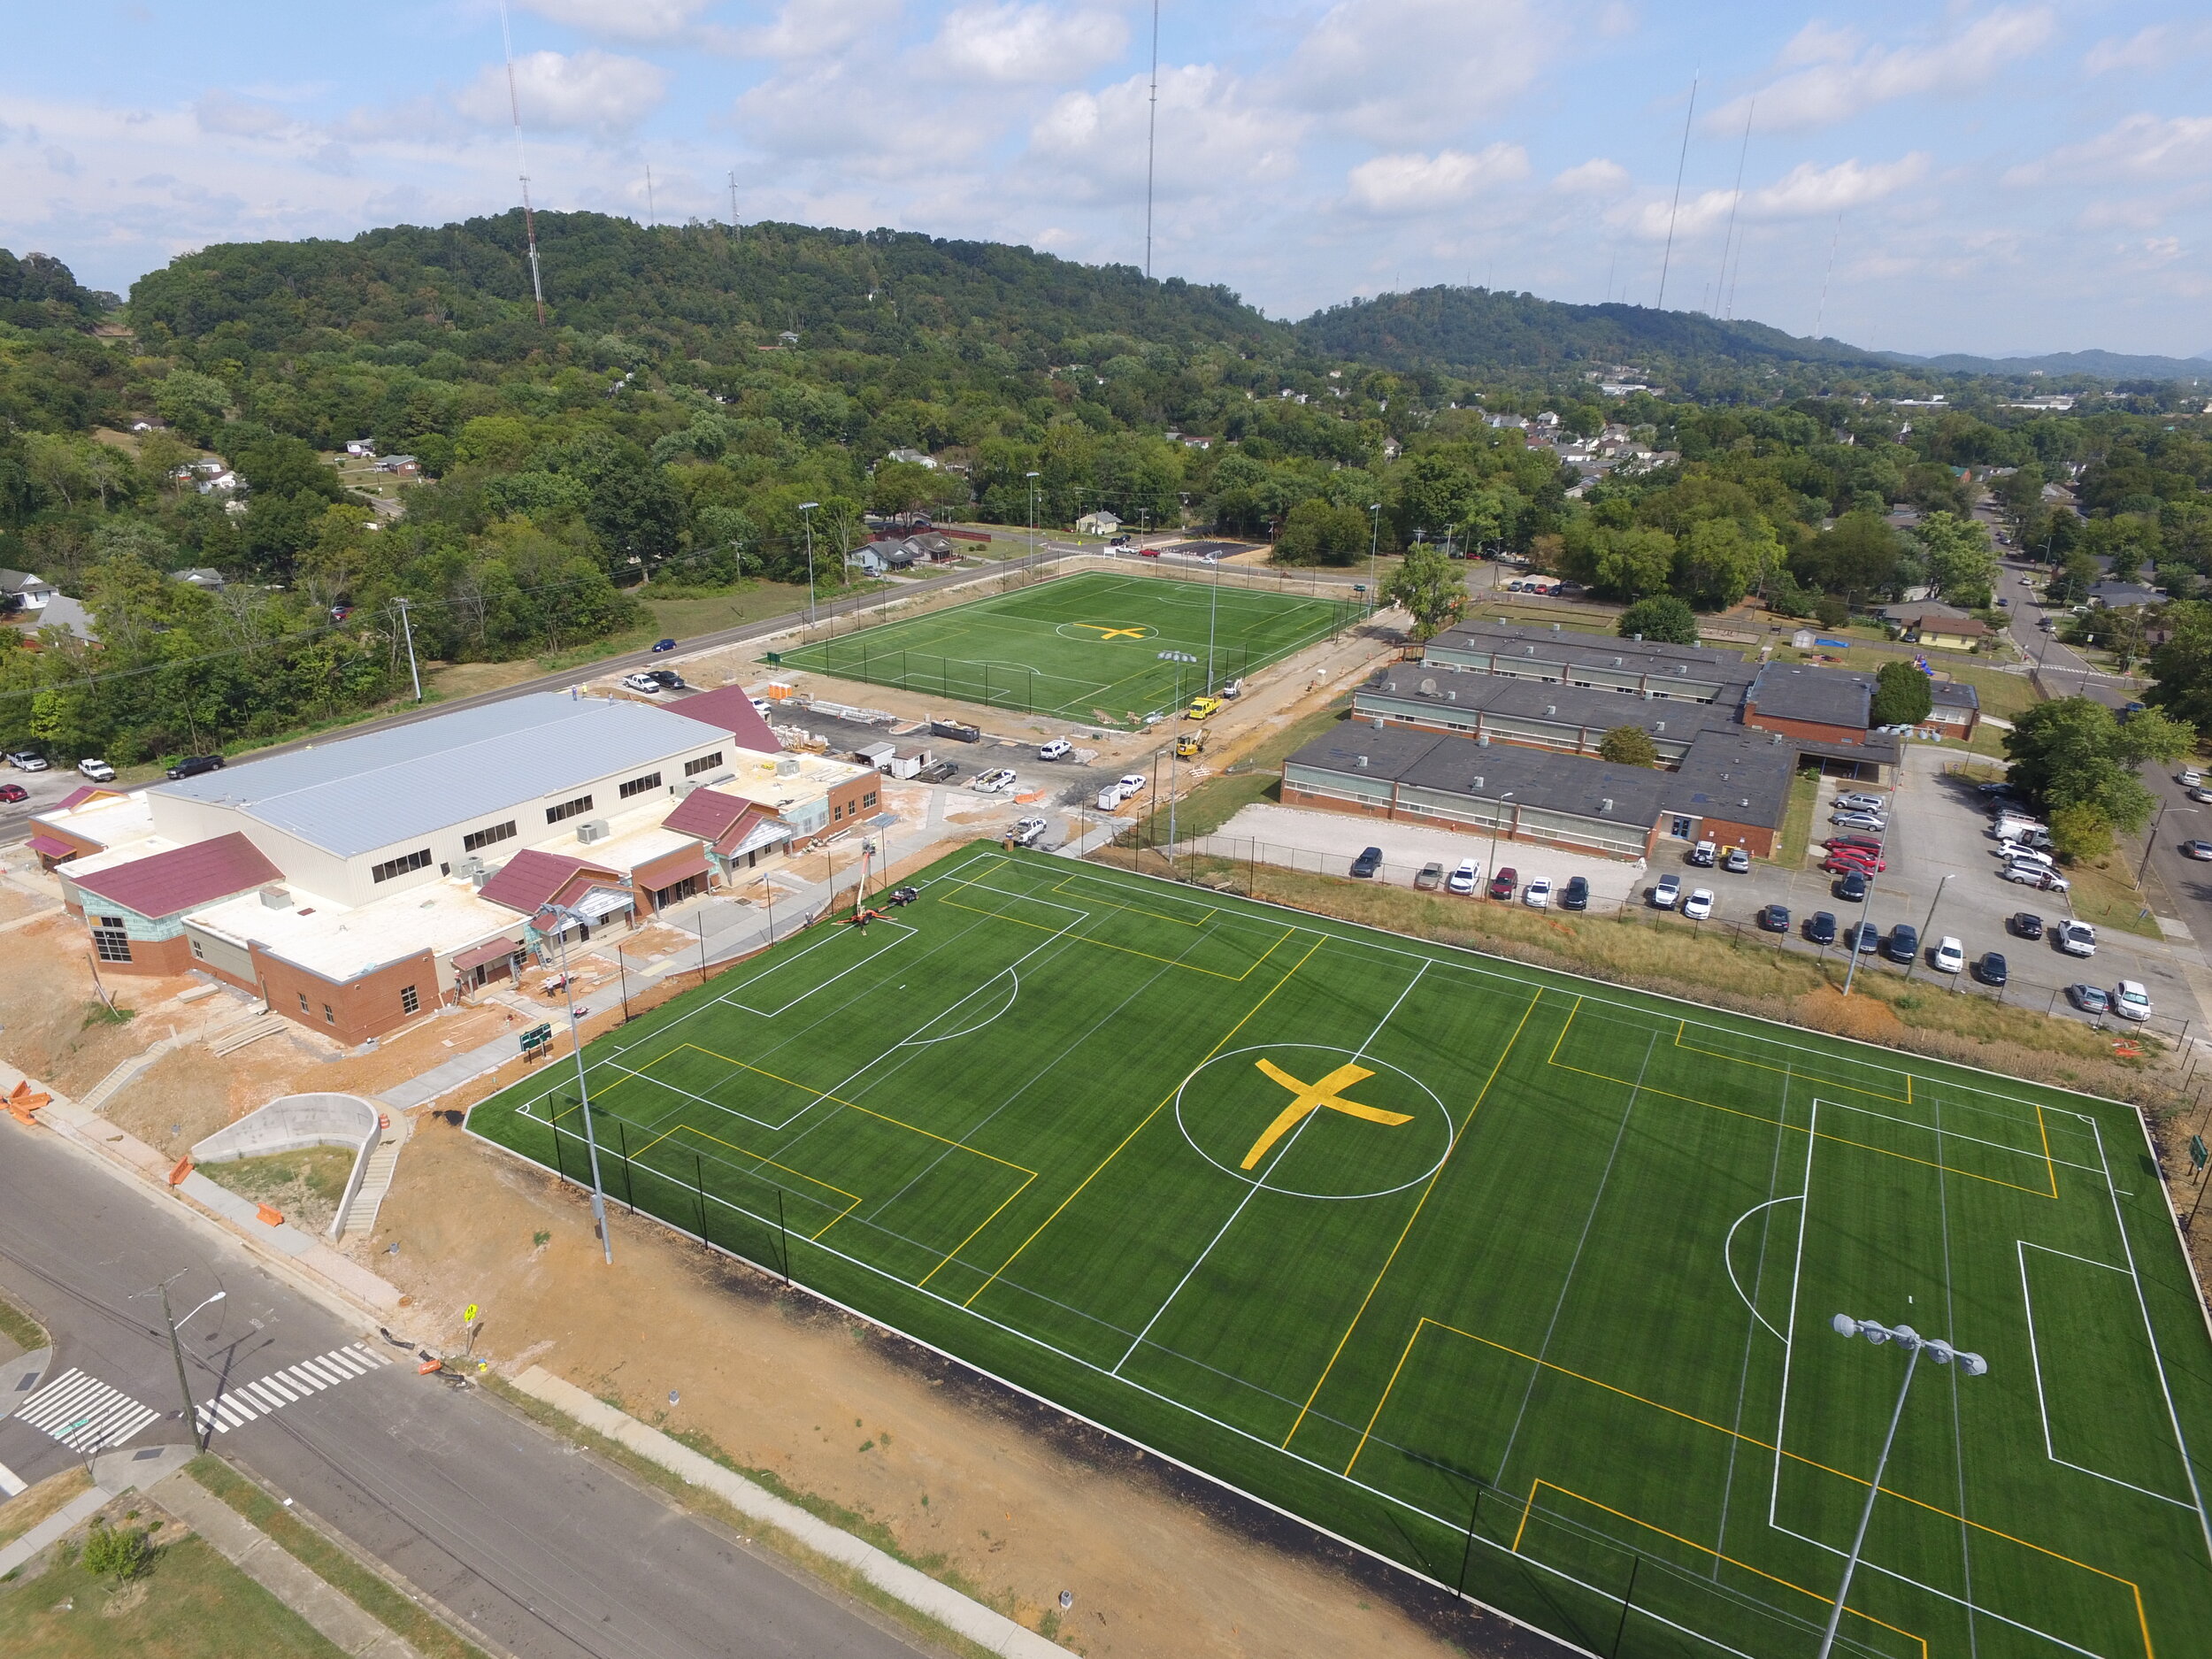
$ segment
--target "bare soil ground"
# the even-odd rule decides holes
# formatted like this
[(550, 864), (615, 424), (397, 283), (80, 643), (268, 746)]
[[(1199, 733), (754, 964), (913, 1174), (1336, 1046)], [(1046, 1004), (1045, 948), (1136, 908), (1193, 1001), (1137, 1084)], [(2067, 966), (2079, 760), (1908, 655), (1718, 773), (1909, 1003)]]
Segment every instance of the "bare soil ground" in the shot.
[(426, 1112), (410, 1144), (373, 1238), (357, 1246), (408, 1293), (424, 1335), (457, 1350), (463, 1305), (484, 1307), (475, 1352), (511, 1372), (536, 1362), (675, 1434), (705, 1437), (736, 1463), (843, 1509), (897, 1548), (1035, 1627), (1064, 1587), (1077, 1594), (1060, 1635), (1091, 1655), (1323, 1655), (1486, 1651), (1467, 1624), (1367, 1567), (1280, 1535), (1288, 1530), (1107, 1439), (1078, 1429), (885, 1334), (616, 1210), (614, 1267), (602, 1264), (581, 1198)]

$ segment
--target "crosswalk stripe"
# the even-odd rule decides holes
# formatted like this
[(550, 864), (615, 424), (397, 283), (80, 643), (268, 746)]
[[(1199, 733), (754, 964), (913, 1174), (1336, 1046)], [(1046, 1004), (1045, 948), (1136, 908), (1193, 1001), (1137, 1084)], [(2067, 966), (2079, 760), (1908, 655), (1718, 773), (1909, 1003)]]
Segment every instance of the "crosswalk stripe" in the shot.
[(296, 1378), (303, 1383), (311, 1386), (318, 1393), (329, 1386), (305, 1365), (302, 1363), (287, 1368), (281, 1374), (288, 1378)]
[(118, 1389), (73, 1367), (24, 1402), (13, 1415), (73, 1450), (87, 1451), (121, 1445), (160, 1415)]
[(328, 1356), (319, 1356), (306, 1363), (317, 1372), (333, 1384), (349, 1379), (355, 1373), (339, 1367), (332, 1362)]
[(321, 1356), (320, 1363), (327, 1366), (336, 1368), (348, 1376), (357, 1376), (364, 1373), (367, 1368), (357, 1359), (342, 1348)]
[(230, 1384), (224, 1393), (199, 1408), (200, 1425), (221, 1434), (341, 1383), (390, 1363), (388, 1358), (358, 1344), (350, 1344), (247, 1382)]
[(256, 1382), (243, 1385), (237, 1392), (265, 1410), (273, 1410), (280, 1408), (286, 1402), (279, 1397), (263, 1383)]

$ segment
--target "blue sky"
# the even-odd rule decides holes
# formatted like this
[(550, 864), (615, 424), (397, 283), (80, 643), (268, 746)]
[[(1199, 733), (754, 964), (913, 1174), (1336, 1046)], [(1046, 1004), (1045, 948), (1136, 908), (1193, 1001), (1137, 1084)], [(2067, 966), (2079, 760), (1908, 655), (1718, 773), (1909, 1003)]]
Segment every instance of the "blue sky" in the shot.
[[(2010, 353), (2094, 347), (2189, 356), (2211, 349), (2212, 12), (2181, 2), (1804, 5), (1599, 0), (1266, 0), (1237, 5), (1164, 0), (1157, 112), (1154, 273), (1227, 283), (1276, 316), (1395, 288), (1471, 280), (1567, 300), (1655, 302), (1664, 260), (1667, 303), (1897, 350)], [(535, 202), (647, 217), (666, 219), (729, 218), (733, 173), (737, 216), (1021, 242), (1082, 260), (1142, 264), (1150, 4), (911, 0), (511, 0), (510, 22)], [(226, 240), (326, 235), (505, 210), (518, 190), (495, 0), (398, 1), (353, 8), (211, 0), (16, 7), (0, 72), (0, 246), (58, 254), (93, 284), (117, 288), (178, 253)], [(1698, 88), (1678, 211), (1673, 191), (1692, 79)]]

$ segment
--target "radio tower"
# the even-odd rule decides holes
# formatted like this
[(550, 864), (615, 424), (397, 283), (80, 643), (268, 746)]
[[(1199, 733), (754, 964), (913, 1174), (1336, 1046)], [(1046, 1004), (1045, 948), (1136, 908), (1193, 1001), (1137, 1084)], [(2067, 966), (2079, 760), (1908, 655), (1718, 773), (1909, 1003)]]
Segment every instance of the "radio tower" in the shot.
[(535, 242), (534, 214), (530, 198), (526, 158), (520, 125), (505, 0), (501, 0), (500, 12), (506, 74), (510, 88), (511, 110), (517, 150), (526, 227), (526, 240), (538, 324), (541, 328), (546, 323), (538, 252)]

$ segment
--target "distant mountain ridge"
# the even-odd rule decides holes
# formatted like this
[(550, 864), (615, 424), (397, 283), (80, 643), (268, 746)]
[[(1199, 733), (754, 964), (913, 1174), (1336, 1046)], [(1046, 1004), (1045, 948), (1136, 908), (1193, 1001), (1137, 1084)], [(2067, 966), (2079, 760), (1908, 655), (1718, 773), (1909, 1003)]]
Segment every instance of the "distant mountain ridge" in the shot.
[(2122, 354), (2093, 349), (1996, 358), (1955, 353), (1924, 357), (1889, 352), (1878, 353), (1878, 357), (1900, 366), (1927, 372), (2016, 377), (2032, 374), (2048, 377), (2085, 376), (2112, 380), (2198, 380), (2212, 382), (2212, 352), (2187, 359), (2167, 357)]

